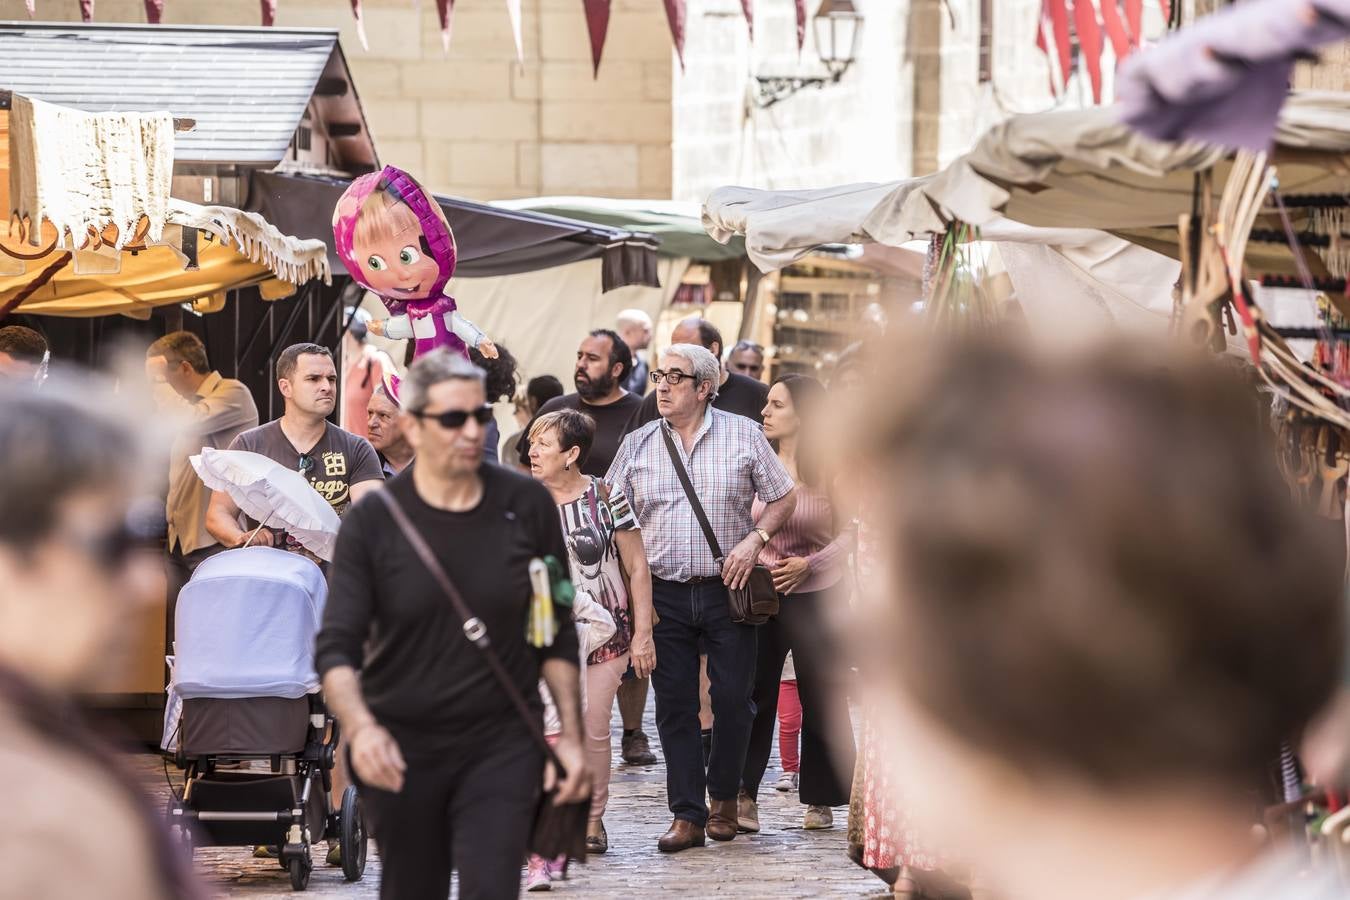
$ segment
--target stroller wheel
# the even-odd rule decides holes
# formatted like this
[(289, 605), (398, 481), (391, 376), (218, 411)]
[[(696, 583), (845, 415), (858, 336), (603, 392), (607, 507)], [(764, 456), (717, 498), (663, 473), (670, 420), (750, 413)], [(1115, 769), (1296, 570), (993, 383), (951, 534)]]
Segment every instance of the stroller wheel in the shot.
[(312, 864), (310, 860), (302, 858), (292, 858), (288, 866), (291, 884), (293, 891), (303, 891), (307, 889), (312, 868)]
[(340, 841), (342, 869), (347, 882), (358, 882), (363, 876), (366, 865), (368, 838), (365, 827), (362, 806), (357, 788), (349, 785), (343, 793), (340, 815)]

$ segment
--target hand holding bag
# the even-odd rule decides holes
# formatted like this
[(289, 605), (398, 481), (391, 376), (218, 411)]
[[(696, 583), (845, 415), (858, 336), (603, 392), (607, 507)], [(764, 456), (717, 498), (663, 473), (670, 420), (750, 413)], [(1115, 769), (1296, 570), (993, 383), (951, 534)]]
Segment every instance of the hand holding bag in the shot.
[[(544, 736), (541, 716), (532, 713), (522, 693), (512, 680), (491, 644), (483, 622), (474, 616), (423, 537), (416, 530), (406, 513), (387, 489), (374, 492), (383, 502), (408, 542), (451, 603), (461, 620), (465, 637), (479, 650), (534, 738), (554, 766), (560, 783), (566, 776), (566, 770)], [(586, 857), (586, 833), (591, 804), (589, 794), (584, 800), (561, 805), (554, 804), (555, 790), (542, 793), (536, 812), (528, 849), (547, 860), (562, 856), (584, 862)]]
[[(741, 588), (728, 588), (730, 617), (733, 622), (738, 624), (761, 625), (778, 614), (780, 605), (771, 570), (763, 565), (756, 564), (752, 568), (746, 584)], [(662, 433), (667, 449), (685, 493), (689, 500), (714, 559), (720, 568), (725, 558), (715, 534), (666, 426), (662, 423), (658, 429)]]

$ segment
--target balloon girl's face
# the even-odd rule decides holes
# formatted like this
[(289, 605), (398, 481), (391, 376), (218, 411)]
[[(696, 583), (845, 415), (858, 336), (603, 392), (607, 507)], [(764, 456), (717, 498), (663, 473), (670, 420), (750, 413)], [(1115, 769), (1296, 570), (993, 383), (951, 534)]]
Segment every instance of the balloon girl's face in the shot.
[(384, 191), (376, 191), (364, 202), (353, 238), (352, 247), (364, 281), (375, 292), (388, 299), (404, 301), (425, 299), (431, 293), (442, 268), (429, 252), (421, 224), (411, 208)]

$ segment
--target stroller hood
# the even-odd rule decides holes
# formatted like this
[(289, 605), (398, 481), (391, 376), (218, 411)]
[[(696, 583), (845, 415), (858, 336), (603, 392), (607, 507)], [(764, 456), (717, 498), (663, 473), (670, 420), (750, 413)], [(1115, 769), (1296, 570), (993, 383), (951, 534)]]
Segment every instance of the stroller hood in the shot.
[(314, 669), (314, 644), (326, 597), (326, 583), (318, 565), (299, 555), (264, 546), (226, 551), (204, 561), (179, 595), (176, 614), (174, 683), (182, 698), (300, 697), (317, 689), (320, 683)]

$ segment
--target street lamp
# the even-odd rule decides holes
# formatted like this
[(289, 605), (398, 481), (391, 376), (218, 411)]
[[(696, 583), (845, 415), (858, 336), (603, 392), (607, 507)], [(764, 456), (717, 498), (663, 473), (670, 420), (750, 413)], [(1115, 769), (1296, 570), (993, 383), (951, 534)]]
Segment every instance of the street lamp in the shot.
[(854, 0), (823, 0), (813, 20), (813, 31), (818, 55), (829, 77), (777, 76), (756, 76), (757, 88), (755, 102), (758, 107), (767, 108), (791, 96), (806, 87), (821, 87), (839, 82), (856, 59), (865, 17), (858, 11)]

